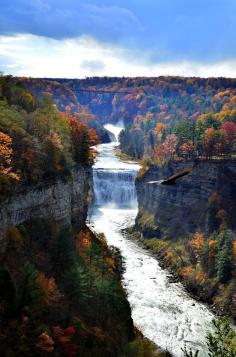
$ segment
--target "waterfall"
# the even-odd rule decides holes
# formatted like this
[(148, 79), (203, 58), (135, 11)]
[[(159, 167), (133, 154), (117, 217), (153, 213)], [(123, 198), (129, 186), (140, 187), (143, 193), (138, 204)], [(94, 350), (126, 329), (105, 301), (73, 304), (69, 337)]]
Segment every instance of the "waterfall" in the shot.
[(116, 140), (117, 143), (119, 140), (119, 135), (122, 129), (124, 129), (124, 126), (122, 122), (121, 122), (116, 125), (108, 124), (104, 125), (104, 128), (109, 131), (115, 136)]
[(113, 170), (95, 169), (93, 174), (94, 188), (94, 201), (95, 205), (102, 206), (114, 206), (121, 207), (132, 208), (136, 207), (137, 203), (136, 193), (135, 186), (135, 181), (136, 171), (132, 170)]
[(94, 205), (99, 206), (127, 208), (137, 208), (137, 202), (135, 184), (135, 179), (139, 166), (133, 163), (122, 162), (119, 158), (114, 155), (114, 149), (119, 145), (118, 140), (119, 134), (123, 127), (121, 123), (116, 126), (109, 124), (104, 126), (106, 129), (113, 133), (116, 139), (116, 142), (100, 145), (100, 153), (96, 162), (93, 168), (93, 179), (94, 201)]

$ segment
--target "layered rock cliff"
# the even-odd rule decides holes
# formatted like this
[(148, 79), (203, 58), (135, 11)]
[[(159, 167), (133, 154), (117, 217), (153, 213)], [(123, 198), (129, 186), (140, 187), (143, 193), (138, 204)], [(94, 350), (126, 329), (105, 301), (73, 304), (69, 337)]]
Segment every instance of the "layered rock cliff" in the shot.
[(79, 166), (71, 172), (71, 177), (64, 180), (58, 179), (54, 182), (46, 183), (46, 182), (39, 187), (28, 187), (18, 194), (11, 197), (8, 202), (0, 206), (0, 251), (3, 252), (6, 244), (3, 239), (1, 241), (1, 233), (4, 237), (4, 232), (7, 226), (11, 225), (15, 226), (29, 220), (36, 219), (40, 219), (49, 217), (59, 223), (66, 225), (74, 224), (77, 226), (81, 226), (85, 221), (87, 215), (88, 199), (92, 184), (91, 168), (87, 167)]
[[(224, 216), (230, 228), (236, 229), (236, 161), (222, 161), (218, 160), (216, 161), (200, 161), (193, 163), (174, 162), (163, 167), (157, 166), (151, 166), (144, 175), (136, 180), (137, 191), (139, 207), (139, 212), (136, 221), (137, 228), (141, 230), (145, 236), (150, 237), (158, 236), (177, 237), (185, 236), (198, 230), (210, 233), (222, 223), (219, 211), (224, 212)], [(188, 167), (193, 167), (193, 171), (188, 175), (177, 180), (175, 185), (170, 186), (157, 183), (147, 183), (150, 181), (157, 180), (162, 180)]]

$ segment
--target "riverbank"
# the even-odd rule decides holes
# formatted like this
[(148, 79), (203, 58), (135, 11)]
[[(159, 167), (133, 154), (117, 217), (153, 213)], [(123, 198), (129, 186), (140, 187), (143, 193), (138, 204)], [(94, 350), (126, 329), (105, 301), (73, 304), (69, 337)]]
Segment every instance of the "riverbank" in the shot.
[[(147, 239), (143, 238), (142, 234), (134, 228), (136, 227), (131, 227), (124, 231), (124, 234), (127, 234), (127, 238), (134, 240), (144, 249), (151, 253), (152, 256), (155, 257), (162, 268), (166, 270), (170, 273), (170, 282), (176, 283), (180, 282), (184, 287), (191, 297), (197, 301), (204, 303), (217, 317), (221, 317), (227, 315), (231, 321), (232, 325), (235, 325), (235, 320), (234, 315), (230, 313), (232, 306), (228, 306), (228, 310), (224, 309), (221, 305), (218, 305), (220, 301), (215, 298), (215, 292), (209, 280), (207, 280), (204, 282), (207, 287), (208, 285), (208, 291), (205, 291), (203, 285), (204, 276), (202, 276), (202, 282), (200, 279), (198, 286), (197, 281), (193, 281), (193, 277), (189, 278), (188, 272), (190, 269), (185, 265), (185, 274), (182, 273), (183, 269), (180, 271), (180, 266), (173, 254), (178, 254), (177, 249), (174, 248), (174, 252), (171, 248), (171, 244), (175, 244), (177, 242), (170, 242), (155, 238), (151, 239)], [(212, 294), (211, 298), (208, 294)], [(184, 265), (184, 261), (182, 260), (182, 261)], [(220, 288), (223, 289), (223, 286)]]

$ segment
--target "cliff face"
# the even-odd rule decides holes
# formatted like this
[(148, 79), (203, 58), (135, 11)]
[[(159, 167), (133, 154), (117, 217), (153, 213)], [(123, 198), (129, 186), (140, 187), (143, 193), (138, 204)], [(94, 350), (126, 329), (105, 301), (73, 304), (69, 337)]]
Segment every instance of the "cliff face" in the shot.
[(0, 206), (0, 251), (4, 252), (6, 244), (3, 239), (1, 241), (1, 233), (3, 233), (7, 226), (12, 225), (14, 226), (22, 223), (28, 220), (50, 217), (59, 223), (65, 225), (73, 223), (78, 226), (82, 225), (86, 219), (89, 193), (92, 186), (92, 181), (91, 168), (80, 166), (72, 171), (71, 178), (64, 181), (60, 179), (56, 180), (55, 183), (46, 184), (39, 188), (30, 187), (24, 192), (12, 197), (9, 202)]
[[(234, 229), (236, 228), (236, 218), (235, 214), (236, 208), (236, 162), (230, 161), (200, 161), (196, 163), (172, 163), (164, 167), (154, 166), (150, 168), (142, 177), (136, 180), (136, 184), (138, 197), (139, 211), (136, 221), (137, 228), (144, 232), (147, 237), (159, 236), (180, 237), (199, 230), (209, 233), (216, 229), (222, 221), (217, 213), (222, 209), (226, 211), (226, 219), (229, 226)], [(148, 181), (165, 179), (187, 167), (193, 167), (193, 171), (188, 175), (177, 180), (175, 185), (172, 186), (162, 185), (158, 183), (148, 184)]]

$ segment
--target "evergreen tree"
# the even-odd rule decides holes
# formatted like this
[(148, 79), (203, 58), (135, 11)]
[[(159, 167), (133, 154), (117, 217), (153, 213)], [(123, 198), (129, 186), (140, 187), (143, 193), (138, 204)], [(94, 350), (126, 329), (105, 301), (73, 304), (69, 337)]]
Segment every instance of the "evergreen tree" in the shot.
[(231, 276), (232, 264), (232, 243), (233, 241), (232, 232), (228, 230), (221, 232), (218, 237), (218, 253), (216, 261), (217, 279), (218, 277), (219, 282), (224, 283), (225, 283), (229, 280)]

